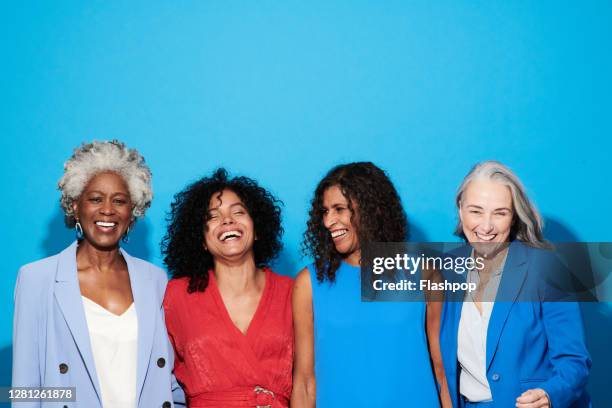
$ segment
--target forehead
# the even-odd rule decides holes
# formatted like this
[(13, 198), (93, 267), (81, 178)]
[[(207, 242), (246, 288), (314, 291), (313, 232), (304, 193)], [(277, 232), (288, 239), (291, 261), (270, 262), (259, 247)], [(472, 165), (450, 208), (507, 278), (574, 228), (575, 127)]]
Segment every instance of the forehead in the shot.
[(209, 209), (214, 209), (219, 208), (226, 207), (238, 204), (244, 206), (244, 204), (238, 195), (234, 191), (227, 189), (225, 189), (219, 192), (215, 192), (211, 197), (209, 203)]
[(323, 204), (326, 206), (330, 206), (336, 204), (347, 204), (348, 201), (342, 192), (338, 185), (333, 185), (325, 190), (323, 194)]
[(118, 174), (114, 172), (102, 172), (95, 175), (89, 180), (84, 189), (84, 192), (91, 191), (110, 192), (108, 191), (123, 193), (128, 195), (128, 187), (123, 177)]
[(464, 205), (477, 205), (483, 207), (503, 207), (512, 208), (512, 197), (510, 189), (507, 185), (497, 181), (484, 179), (477, 179), (468, 184), (463, 194), (463, 199)]

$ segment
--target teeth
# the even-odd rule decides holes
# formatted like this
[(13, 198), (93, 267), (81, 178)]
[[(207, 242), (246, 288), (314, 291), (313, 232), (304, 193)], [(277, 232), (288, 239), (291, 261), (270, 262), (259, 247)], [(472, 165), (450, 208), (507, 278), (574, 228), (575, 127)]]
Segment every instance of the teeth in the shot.
[(242, 235), (239, 231), (235, 230), (231, 230), (233, 231), (227, 231), (222, 234), (219, 239), (223, 241), (229, 239), (241, 237)]
[(113, 227), (117, 224), (116, 223), (112, 222), (103, 222), (99, 221), (95, 223), (95, 224), (102, 227)]
[(332, 239), (346, 234), (348, 230), (346, 229), (341, 229), (343, 230), (339, 230), (331, 232)]
[(488, 241), (492, 240), (495, 236), (495, 234), (485, 235), (476, 233), (476, 236), (480, 239), (487, 241)]

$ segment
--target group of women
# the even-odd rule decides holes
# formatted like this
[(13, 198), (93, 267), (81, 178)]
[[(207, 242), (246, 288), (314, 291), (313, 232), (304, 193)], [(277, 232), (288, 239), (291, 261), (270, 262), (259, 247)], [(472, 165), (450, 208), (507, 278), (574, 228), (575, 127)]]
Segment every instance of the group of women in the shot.
[(75, 228), (76, 241), (59, 254), (21, 267), (15, 290), (13, 387), (75, 387), (75, 402), (15, 402), (16, 407), (214, 407), (485, 407), (558, 408), (591, 406), (585, 387), (590, 366), (578, 304), (571, 302), (493, 302), (483, 296), (484, 291), (509, 290), (518, 294), (527, 275), (534, 274), (547, 254), (541, 219), (514, 173), (499, 162), (478, 163), (461, 183), (456, 200), (459, 216), (458, 235), (471, 244), (471, 253), (485, 257), (485, 268), (468, 272), (480, 282), (479, 291), (460, 302), (361, 302), (360, 279), (361, 248), (369, 242), (405, 242), (408, 228), (400, 197), (386, 173), (370, 162), (345, 163), (331, 169), (314, 190), (304, 240), (304, 250), (314, 260), (293, 279), (273, 272), (268, 265), (280, 252), (282, 232), (280, 202), (257, 182), (247, 177), (231, 177), (222, 168), (190, 185), (175, 196), (161, 248), (171, 281), (162, 269), (129, 255), (121, 248), (137, 218), (142, 217), (152, 201), (151, 173), (140, 154), (117, 141), (82, 144), (67, 162), (59, 186), (67, 226)]

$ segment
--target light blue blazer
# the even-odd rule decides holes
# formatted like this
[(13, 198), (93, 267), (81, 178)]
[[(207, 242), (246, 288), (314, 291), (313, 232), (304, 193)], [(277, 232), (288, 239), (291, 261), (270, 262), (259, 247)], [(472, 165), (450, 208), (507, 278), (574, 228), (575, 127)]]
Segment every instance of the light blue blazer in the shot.
[[(17, 408), (58, 407), (101, 408), (100, 388), (96, 372), (77, 274), (76, 255), (77, 243), (75, 242), (59, 254), (24, 266), (20, 269), (15, 290), (14, 330), (13, 335), (13, 365), (12, 382), (14, 387), (76, 387), (76, 402), (52, 403), (20, 403), (13, 405)], [(138, 407), (146, 408), (159, 407), (168, 408), (173, 406), (173, 389), (177, 402), (184, 402), (184, 396), (172, 376), (174, 356), (165, 327), (162, 304), (167, 278), (163, 270), (143, 260), (129, 256), (125, 251), (120, 250), (127, 264), (138, 321), (137, 394)]]
[[(495, 407), (514, 407), (518, 396), (528, 389), (541, 388), (548, 392), (553, 408), (584, 407), (592, 406), (585, 390), (591, 363), (585, 343), (581, 312), (577, 302), (523, 301), (521, 295), (541, 271), (556, 267), (562, 268), (549, 251), (534, 249), (514, 240), (510, 246), (498, 292), (504, 291), (506, 300), (494, 304), (488, 327), (486, 349), (486, 374)], [(459, 392), (459, 365), (457, 360), (458, 328), (463, 303), (459, 300), (455, 302), (446, 302), (443, 308), (440, 339), (444, 367), (454, 408), (462, 406), (463, 402)], [(563, 273), (557, 268), (553, 272)]]

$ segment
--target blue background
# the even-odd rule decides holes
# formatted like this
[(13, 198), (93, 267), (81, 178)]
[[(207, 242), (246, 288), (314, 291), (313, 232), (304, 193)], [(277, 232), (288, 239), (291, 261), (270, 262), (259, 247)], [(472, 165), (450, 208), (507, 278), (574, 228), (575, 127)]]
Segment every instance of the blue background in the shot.
[[(411, 223), (413, 240), (450, 241), (457, 217), (453, 202), (456, 187), (475, 161), (498, 159), (515, 169), (546, 218), (549, 239), (572, 241), (612, 241), (610, 170), (612, 70), (612, 6), (609, 2), (407, 1), (351, 1), (156, 2), (148, 1), (3, 2), (0, 8), (0, 119), (3, 231), (0, 238), (4, 262), (0, 285), (0, 385), (10, 384), (12, 294), (18, 266), (57, 252), (70, 243), (74, 234), (63, 227), (56, 184), (71, 149), (86, 140), (118, 138), (141, 151), (153, 171), (155, 199), (145, 219), (136, 226), (128, 250), (161, 266), (159, 245), (172, 195), (189, 182), (222, 164), (233, 172), (253, 176), (284, 200), (285, 249), (276, 267), (281, 273), (293, 274), (307, 261), (298, 254), (307, 208), (315, 184), (334, 163), (370, 159), (388, 171), (400, 192)], [(589, 386), (596, 405), (603, 406), (612, 399), (605, 377), (612, 361), (606, 347), (611, 334), (612, 308), (606, 304), (584, 305), (588, 341), (594, 362)]]

